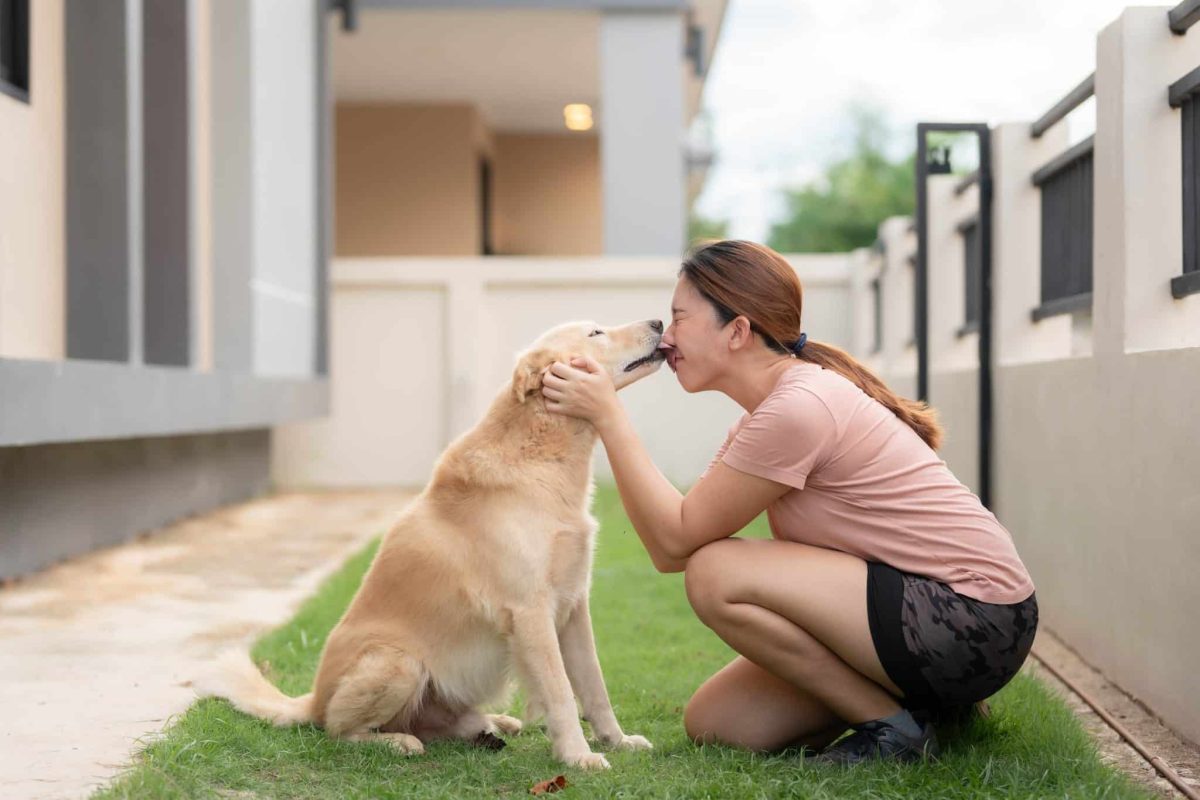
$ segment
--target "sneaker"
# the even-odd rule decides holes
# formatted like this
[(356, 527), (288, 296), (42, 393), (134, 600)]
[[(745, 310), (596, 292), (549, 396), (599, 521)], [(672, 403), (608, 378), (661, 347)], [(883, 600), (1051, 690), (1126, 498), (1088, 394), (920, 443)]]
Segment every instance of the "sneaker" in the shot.
[(876, 720), (854, 726), (854, 733), (828, 746), (814, 761), (820, 763), (849, 765), (875, 759), (904, 762), (920, 761), (926, 758), (936, 758), (940, 750), (932, 724), (924, 723), (920, 738), (912, 738), (890, 724)]

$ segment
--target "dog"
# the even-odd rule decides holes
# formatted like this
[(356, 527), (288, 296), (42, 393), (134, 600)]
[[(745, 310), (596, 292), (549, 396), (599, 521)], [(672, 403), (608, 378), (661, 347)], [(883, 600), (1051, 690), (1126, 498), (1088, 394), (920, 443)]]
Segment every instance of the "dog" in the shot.
[(198, 695), (227, 698), (237, 709), (280, 726), (314, 722), (335, 738), (385, 742), (404, 754), (422, 753), (427, 740), (457, 738), (496, 748), (504, 746), (498, 735), (520, 733), (522, 720), (480, 710), (506, 695), (514, 672), (527, 694), (526, 722), (544, 717), (554, 755), (565, 765), (587, 769), (608, 769), (606, 756), (591, 750), (580, 723), (579, 708), (601, 742), (618, 750), (653, 747), (643, 736), (624, 734), (613, 712), (596, 653), (589, 608), (589, 591), (597, 523), (590, 513), (593, 490), (591, 459), (597, 435), (591, 423), (548, 411), (540, 388), (550, 364), (587, 354), (605, 368), (619, 390), (660, 368), (662, 321), (652, 320), (607, 328), (588, 322), (566, 323), (547, 332), (519, 356), (510, 383), (502, 389), (479, 424), (450, 445), (436, 463), (431, 480), (387, 534), (348, 609), (325, 643), (312, 692), (291, 699), (267, 681), (245, 652), (227, 653), (193, 685)]

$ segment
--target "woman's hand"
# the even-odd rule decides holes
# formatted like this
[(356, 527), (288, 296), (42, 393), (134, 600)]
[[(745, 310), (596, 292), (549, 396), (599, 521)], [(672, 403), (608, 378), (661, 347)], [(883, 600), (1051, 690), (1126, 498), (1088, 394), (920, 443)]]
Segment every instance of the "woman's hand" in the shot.
[(619, 412), (620, 407), (613, 381), (606, 371), (594, 360), (588, 357), (574, 357), (569, 364), (553, 362), (543, 380), (542, 392), (549, 411), (585, 420), (600, 428)]

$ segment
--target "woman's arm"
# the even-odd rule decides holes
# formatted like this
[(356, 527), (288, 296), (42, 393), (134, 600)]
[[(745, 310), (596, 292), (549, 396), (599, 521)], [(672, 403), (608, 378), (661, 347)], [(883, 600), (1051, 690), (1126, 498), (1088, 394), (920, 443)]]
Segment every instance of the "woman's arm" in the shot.
[(571, 365), (555, 363), (545, 378), (543, 390), (549, 410), (592, 421), (603, 441), (625, 510), (657, 569), (662, 572), (681, 572), (691, 554), (706, 544), (733, 535), (792, 487), (739, 471), (719, 462), (684, 497), (663, 475), (650, 458), (603, 368), (590, 359), (575, 359)]
[(618, 402), (612, 412), (597, 420), (596, 427), (604, 445), (625, 510), (658, 572), (679, 572), (685, 568), (687, 555), (680, 557), (676, 548), (667, 549), (682, 527), (682, 510), (685, 499), (653, 463), (636, 433), (623, 406)]

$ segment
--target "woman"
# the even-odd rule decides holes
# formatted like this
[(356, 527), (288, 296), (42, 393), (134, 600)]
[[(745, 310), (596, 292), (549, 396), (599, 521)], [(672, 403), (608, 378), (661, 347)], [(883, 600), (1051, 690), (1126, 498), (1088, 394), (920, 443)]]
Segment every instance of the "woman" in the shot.
[[(821, 750), (821, 761), (853, 763), (872, 758), (907, 761), (938, 753), (931, 716), (962, 709), (993, 694), (1013, 677), (1029, 652), (1038, 619), (1034, 587), (1007, 531), (937, 457), (941, 428), (925, 404), (900, 398), (847, 353), (801, 334), (802, 288), (791, 266), (774, 251), (748, 241), (720, 241), (701, 246), (684, 260), (672, 302), (672, 322), (661, 337), (667, 360), (686, 392), (722, 391), (746, 410), (701, 478), (683, 497), (652, 464), (603, 370), (589, 358), (554, 364), (542, 387), (549, 410), (590, 421), (602, 437), (625, 509), (659, 572), (685, 571), (686, 593), (698, 617), (741, 655), (699, 687), (685, 710), (685, 727), (691, 739), (769, 751), (799, 745)], [(767, 541), (730, 538), (765, 509), (774, 539)], [(849, 726), (856, 732), (831, 745)]]

